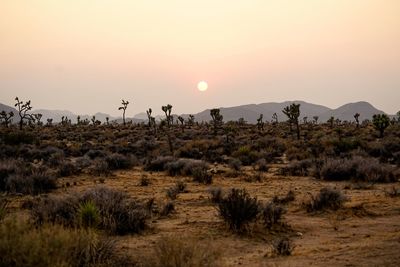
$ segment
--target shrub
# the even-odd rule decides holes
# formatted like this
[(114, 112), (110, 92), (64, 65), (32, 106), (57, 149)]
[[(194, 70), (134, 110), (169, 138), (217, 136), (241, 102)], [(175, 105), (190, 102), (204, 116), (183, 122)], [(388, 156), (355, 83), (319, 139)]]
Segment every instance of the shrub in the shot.
[(377, 159), (369, 158), (354, 157), (350, 159), (327, 159), (324, 163), (321, 169), (321, 177), (327, 180), (333, 180), (335, 181), (348, 180), (370, 182), (392, 182), (396, 181), (395, 168), (389, 165), (385, 164), (381, 164)]
[(305, 203), (306, 210), (309, 212), (319, 211), (328, 209), (335, 210), (339, 209), (347, 199), (340, 190), (332, 188), (327, 188), (325, 187), (320, 190), (319, 194), (315, 196), (311, 195), (311, 199), (309, 202)]
[(57, 188), (56, 182), (56, 178), (50, 174), (45, 170), (35, 170), (30, 174), (26, 175), (20, 173), (14, 174), (8, 177), (6, 185), (7, 192), (15, 193), (30, 194), (35, 195), (43, 193), (47, 193)]
[(264, 224), (267, 228), (271, 228), (275, 225), (279, 225), (282, 224), (281, 219), (282, 221), (282, 216), (285, 212), (283, 208), (280, 206), (272, 202), (268, 203), (267, 203), (263, 209), (263, 213), (262, 213)]
[(299, 160), (301, 161), (295, 160), (291, 161), (287, 166), (282, 168), (281, 170), (281, 174), (283, 175), (298, 176), (308, 176), (309, 174), (309, 169), (312, 165), (312, 161), (308, 159), (304, 159), (306, 160)]
[(208, 189), (208, 193), (209, 192), (211, 196), (210, 197), (211, 202), (216, 203), (220, 203), (223, 198), (223, 192), (221, 187), (212, 187)]
[(59, 177), (65, 177), (79, 174), (81, 170), (74, 164), (72, 162), (66, 161), (64, 161), (60, 163), (57, 173)]
[(107, 162), (109, 169), (114, 170), (123, 169), (127, 169), (133, 166), (134, 161), (133, 159), (121, 154), (116, 153), (112, 153), (114, 154), (108, 155), (105, 159), (106, 163)]
[(165, 165), (170, 162), (173, 162), (175, 159), (173, 157), (169, 156), (160, 156), (155, 159), (150, 161), (145, 165), (144, 170), (147, 171), (164, 171), (165, 169)]
[(184, 237), (174, 237), (163, 237), (157, 241), (154, 253), (155, 262), (148, 264), (152, 266), (166, 267), (187, 266), (195, 267), (210, 266), (218, 266), (218, 262), (220, 255), (220, 253), (211, 243), (197, 240), (192, 237), (182, 236)]
[(207, 169), (203, 168), (194, 168), (192, 171), (193, 180), (200, 183), (205, 184), (211, 184), (212, 182), (212, 174), (210, 173), (208, 173)]
[(261, 172), (267, 172), (269, 169), (267, 161), (264, 158), (259, 160), (256, 163), (256, 169)]
[(7, 211), (8, 200), (4, 197), (1, 197), (0, 195), (0, 221), (2, 221), (6, 215)]
[(146, 176), (148, 175), (142, 175), (140, 179), (139, 185), (142, 186), (148, 186), (150, 183), (150, 179)]
[(97, 227), (100, 221), (100, 215), (98, 210), (96, 206), (93, 202), (89, 201), (80, 204), (77, 214), (77, 215), (79, 222), (83, 227), (88, 228)]
[(115, 244), (110, 239), (99, 237), (95, 232), (76, 229), (66, 229), (60, 226), (54, 225), (47, 225), (40, 228), (33, 227), (25, 222), (14, 220), (6, 221), (0, 225), (0, 266), (50, 266), (70, 266), (74, 267), (89, 266), (114, 266), (122, 263), (116, 253)]
[(167, 216), (173, 212), (175, 211), (175, 206), (173, 202), (172, 201), (168, 201), (168, 202), (164, 204), (162, 209), (161, 209), (159, 214), (161, 215), (159, 216)]
[(285, 197), (281, 198), (277, 197), (279, 196), (274, 196), (273, 200), (272, 201), (273, 203), (278, 204), (286, 204), (295, 200), (295, 193), (291, 190), (290, 190)]
[(291, 241), (287, 238), (281, 238), (272, 243), (274, 251), (275, 254), (279, 256), (290, 256), (294, 248), (294, 247)]
[(89, 172), (93, 175), (98, 176), (107, 176), (111, 175), (111, 171), (107, 162), (103, 159), (96, 159), (94, 162), (94, 163), (90, 168)]
[(36, 142), (36, 138), (34, 134), (29, 132), (21, 131), (17, 130), (19, 131), (14, 131), (2, 134), (2, 138), (5, 144), (10, 145), (30, 144), (32, 144)]
[(235, 158), (231, 158), (233, 159), (229, 160), (229, 164), (228, 162), (230, 168), (236, 171), (239, 171), (241, 169), (242, 163), (239, 159)]
[(229, 194), (218, 203), (218, 208), (219, 214), (229, 226), (231, 230), (238, 231), (242, 230), (248, 223), (255, 220), (258, 214), (258, 205), (257, 198), (253, 198), (249, 195), (245, 189), (232, 189)]
[(119, 234), (134, 233), (139, 233), (144, 229), (146, 225), (147, 213), (145, 208), (138, 203), (129, 199), (127, 195), (120, 191), (102, 186), (98, 186), (85, 192), (81, 198), (81, 201), (91, 201), (98, 209), (100, 214), (101, 220), (99, 227), (108, 230), (113, 233)]
[[(39, 198), (25, 205), (31, 208), (31, 212), (35, 222), (38, 224), (42, 224), (46, 222), (59, 223), (68, 226), (74, 226), (77, 222), (81, 222), (82, 217), (84, 212), (88, 216), (97, 217), (96, 212), (99, 216), (99, 220), (98, 224), (99, 228), (103, 229), (115, 234), (138, 233), (142, 231), (146, 226), (146, 222), (148, 215), (145, 205), (140, 204), (128, 198), (128, 195), (120, 191), (102, 186), (98, 186), (78, 195), (74, 195), (66, 197), (53, 196), (44, 198)], [(97, 212), (94, 211), (96, 208)]]
[(76, 212), (79, 206), (79, 197), (76, 195), (71, 195), (67, 196), (50, 196), (40, 197), (28, 202), (24, 203), (24, 206), (31, 209), (31, 214), (35, 223), (41, 225), (47, 223), (56, 223), (61, 224), (65, 226), (75, 226), (76, 222)]

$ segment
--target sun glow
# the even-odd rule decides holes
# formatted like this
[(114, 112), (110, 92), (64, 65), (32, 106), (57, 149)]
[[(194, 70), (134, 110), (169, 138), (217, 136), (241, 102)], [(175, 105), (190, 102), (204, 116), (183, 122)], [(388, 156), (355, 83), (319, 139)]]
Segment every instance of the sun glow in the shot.
[(206, 91), (208, 89), (208, 85), (207, 82), (203, 81), (200, 81), (197, 85), (198, 90), (201, 91)]

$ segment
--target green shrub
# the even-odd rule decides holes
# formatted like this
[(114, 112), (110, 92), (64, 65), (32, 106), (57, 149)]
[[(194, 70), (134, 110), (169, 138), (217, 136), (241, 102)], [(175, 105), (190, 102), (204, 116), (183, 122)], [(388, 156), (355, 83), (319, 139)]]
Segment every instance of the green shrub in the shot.
[(81, 204), (80, 205), (78, 210), (77, 215), (80, 225), (81, 225), (86, 228), (93, 228), (97, 227), (100, 222), (100, 215), (98, 210), (96, 206), (93, 202), (89, 201), (88, 201)]

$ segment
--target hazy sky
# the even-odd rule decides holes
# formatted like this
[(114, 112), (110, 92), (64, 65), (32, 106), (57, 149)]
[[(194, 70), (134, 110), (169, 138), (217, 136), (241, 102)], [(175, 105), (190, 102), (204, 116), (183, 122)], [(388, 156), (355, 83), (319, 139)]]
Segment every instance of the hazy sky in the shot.
[[(24, 100), (31, 99), (33, 108), (68, 109), (77, 113), (93, 114), (98, 111), (119, 115), (118, 107), (122, 98), (131, 101), (127, 111), (129, 117), (150, 107), (159, 112), (161, 105), (171, 103), (175, 113), (194, 113), (206, 108), (298, 99), (335, 108), (344, 103), (364, 100), (389, 113), (396, 113), (400, 108), (400, 0), (394, 0), (224, 0), (159, 0), (0, 0), (0, 102), (12, 105), (16, 95)], [(195, 86), (201, 80), (208, 81), (209, 89), (200, 93)]]

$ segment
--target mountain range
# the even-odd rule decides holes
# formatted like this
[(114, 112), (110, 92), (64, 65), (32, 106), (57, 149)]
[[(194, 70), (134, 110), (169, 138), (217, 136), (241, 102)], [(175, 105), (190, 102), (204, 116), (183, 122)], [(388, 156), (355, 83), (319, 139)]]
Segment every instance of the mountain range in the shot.
[[(369, 103), (364, 101), (346, 104), (335, 109), (327, 108), (329, 107), (295, 100), (297, 101), (287, 101), (278, 103), (274, 102), (243, 105), (231, 107), (220, 107), (220, 112), (223, 116), (225, 121), (235, 121), (241, 118), (250, 123), (255, 123), (260, 115), (263, 114), (264, 121), (270, 121), (274, 113), (276, 113), (279, 121), (286, 120), (286, 116), (281, 112), (285, 107), (293, 103), (300, 104), (300, 120), (308, 116), (308, 120), (312, 120), (314, 116), (319, 116), (318, 122), (325, 122), (332, 116), (336, 119), (354, 121), (354, 114), (359, 113), (360, 115), (359, 120), (371, 119), (374, 114), (380, 114), (385, 112), (377, 109)], [(60, 122), (63, 115), (67, 116), (72, 122), (76, 122), (78, 115), (68, 110), (58, 110), (37, 109), (30, 113), (40, 113), (43, 115), (42, 120), (45, 123), (48, 118), (52, 118), (54, 122)], [(210, 109), (194, 114), (196, 121), (211, 121)], [(107, 116), (110, 121), (122, 122), (122, 117), (114, 117), (104, 113), (95, 113), (96, 120), (105, 121)], [(147, 121), (147, 114), (143, 112), (131, 118), (126, 118), (127, 121), (140, 122)], [(0, 103), (0, 111), (4, 110), (8, 112), (12, 111), (17, 115), (17, 109)], [(80, 115), (81, 120), (87, 119), (91, 119), (92, 116), (86, 115)], [(181, 114), (182, 117), (187, 118), (190, 114)], [(161, 119), (163, 116), (156, 116), (157, 119)]]

